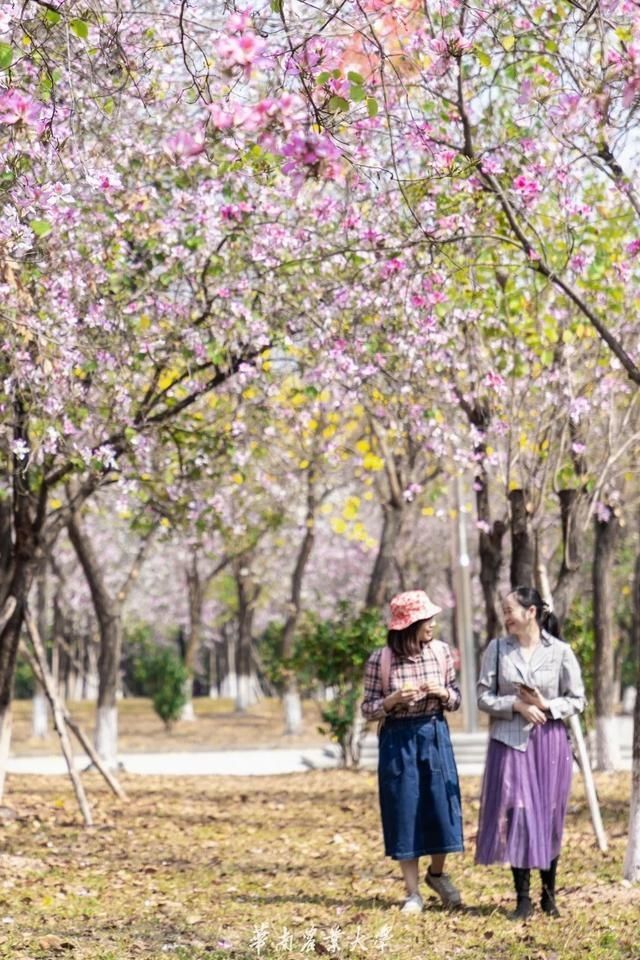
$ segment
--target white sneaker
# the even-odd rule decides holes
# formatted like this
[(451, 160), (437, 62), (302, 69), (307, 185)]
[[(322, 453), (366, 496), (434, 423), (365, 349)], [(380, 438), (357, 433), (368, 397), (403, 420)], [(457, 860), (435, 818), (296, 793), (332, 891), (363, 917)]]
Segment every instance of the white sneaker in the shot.
[(418, 914), (422, 912), (424, 906), (422, 897), (416, 892), (407, 897), (402, 907), (400, 912), (404, 914)]
[(461, 905), (461, 897), (459, 892), (448, 875), (444, 873), (439, 876), (433, 876), (428, 870), (425, 877), (426, 884), (437, 893), (445, 907), (456, 907)]

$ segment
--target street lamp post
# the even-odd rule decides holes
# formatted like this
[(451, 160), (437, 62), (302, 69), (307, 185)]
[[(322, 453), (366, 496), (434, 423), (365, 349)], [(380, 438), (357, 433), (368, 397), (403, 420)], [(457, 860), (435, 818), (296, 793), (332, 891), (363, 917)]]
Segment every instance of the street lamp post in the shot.
[(455, 565), (457, 642), (461, 658), (461, 671), (465, 732), (470, 733), (477, 732), (476, 680), (475, 657), (472, 626), (470, 561), (468, 550), (466, 520), (463, 508), (462, 484), (461, 477), (457, 475), (454, 482), (456, 561)]

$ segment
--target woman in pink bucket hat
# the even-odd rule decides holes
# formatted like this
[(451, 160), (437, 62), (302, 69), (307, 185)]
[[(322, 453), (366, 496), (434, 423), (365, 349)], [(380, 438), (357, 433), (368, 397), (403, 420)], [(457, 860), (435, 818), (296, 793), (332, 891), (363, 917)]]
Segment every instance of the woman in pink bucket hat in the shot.
[(390, 602), (391, 615), (386, 646), (372, 653), (365, 668), (363, 714), (367, 720), (381, 719), (378, 774), (381, 817), (386, 855), (400, 862), (407, 893), (402, 913), (420, 913), (424, 905), (419, 889), (419, 857), (430, 856), (431, 862), (425, 877), (426, 884), (438, 894), (445, 907), (458, 907), (461, 902), (460, 894), (444, 870), (447, 853), (463, 851), (462, 820), (458, 775), (444, 712), (459, 709), (461, 698), (449, 645), (433, 638), (433, 619), (441, 610), (421, 589), (396, 595)]

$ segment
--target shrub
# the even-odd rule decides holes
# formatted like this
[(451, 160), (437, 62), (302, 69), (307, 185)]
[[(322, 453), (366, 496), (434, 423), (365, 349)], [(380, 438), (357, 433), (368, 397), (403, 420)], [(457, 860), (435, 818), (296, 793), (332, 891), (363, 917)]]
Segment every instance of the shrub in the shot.
[(16, 699), (31, 699), (35, 693), (36, 685), (33, 672), (28, 662), (18, 657), (15, 674), (14, 685), (14, 695)]
[(169, 647), (157, 647), (151, 651), (146, 651), (145, 656), (137, 662), (137, 674), (141, 686), (151, 698), (154, 709), (168, 730), (179, 717), (187, 699), (186, 689), (189, 673), (177, 653)]
[(334, 696), (323, 708), (322, 717), (341, 749), (343, 762), (347, 765), (357, 763), (359, 758), (359, 703), (361, 699), (364, 666), (372, 650), (385, 644), (386, 630), (378, 612), (374, 610), (365, 610), (356, 615), (348, 603), (340, 602), (335, 619), (322, 621), (311, 617), (302, 626), (298, 634), (293, 662), (295, 670), (313, 676), (327, 687), (333, 688)]

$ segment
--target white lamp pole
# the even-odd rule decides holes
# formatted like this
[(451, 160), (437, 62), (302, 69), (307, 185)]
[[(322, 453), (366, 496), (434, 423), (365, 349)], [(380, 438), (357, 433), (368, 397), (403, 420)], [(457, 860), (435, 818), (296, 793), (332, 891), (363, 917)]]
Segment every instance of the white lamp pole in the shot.
[(466, 520), (463, 504), (463, 497), (461, 476), (457, 475), (454, 482), (456, 520), (455, 525), (456, 562), (455, 567), (457, 640), (461, 658), (461, 671), (463, 702), (463, 710), (466, 733), (473, 733), (477, 731), (476, 676), (472, 623), (470, 559), (468, 551)]

